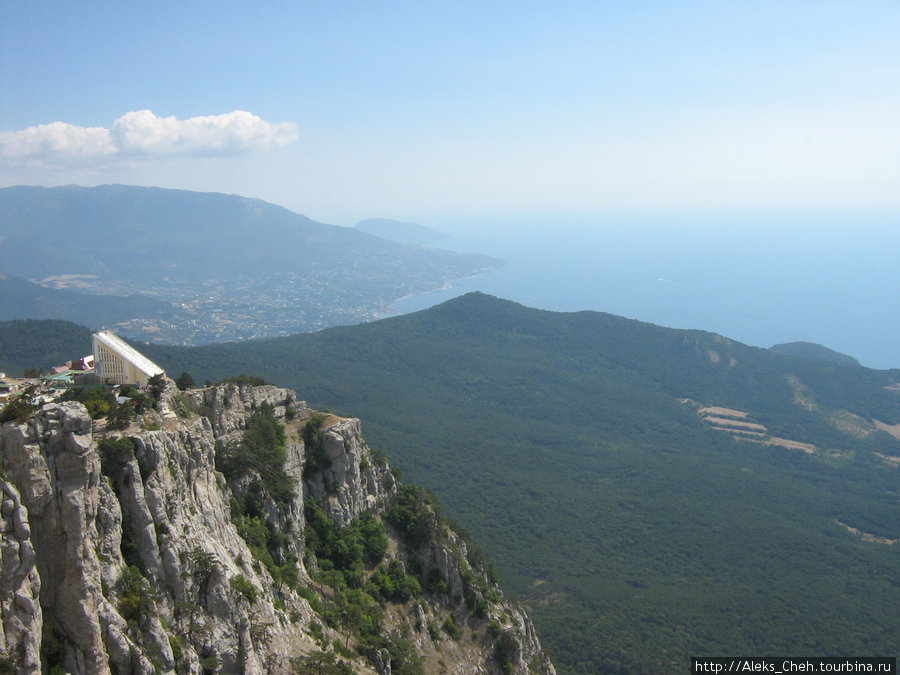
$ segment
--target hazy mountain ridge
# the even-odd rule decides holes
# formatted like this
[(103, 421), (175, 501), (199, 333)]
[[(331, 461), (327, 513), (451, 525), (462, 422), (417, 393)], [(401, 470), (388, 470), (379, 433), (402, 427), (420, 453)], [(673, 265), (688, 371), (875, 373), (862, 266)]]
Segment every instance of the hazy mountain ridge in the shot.
[(433, 245), (451, 238), (447, 234), (419, 224), (380, 218), (362, 220), (355, 226), (358, 230), (400, 243), (427, 246)]
[(844, 364), (859, 365), (859, 361), (853, 357), (830, 349), (820, 344), (800, 341), (802, 342), (794, 342), (778, 344), (770, 347), (770, 351), (791, 356), (813, 360), (826, 361)]
[(143, 294), (180, 305), (174, 315), (164, 310), (142, 318), (146, 322), (118, 327), (122, 334), (171, 343), (194, 344), (292, 333), (369, 320), (387, 311), (398, 298), (439, 288), (452, 279), (470, 276), (495, 268), (501, 261), (484, 256), (406, 246), (353, 229), (326, 225), (267, 202), (230, 195), (116, 185), (87, 188), (72, 186), (45, 188), (23, 186), (0, 189), (0, 274), (17, 275), (53, 287), (67, 286), (109, 295)]

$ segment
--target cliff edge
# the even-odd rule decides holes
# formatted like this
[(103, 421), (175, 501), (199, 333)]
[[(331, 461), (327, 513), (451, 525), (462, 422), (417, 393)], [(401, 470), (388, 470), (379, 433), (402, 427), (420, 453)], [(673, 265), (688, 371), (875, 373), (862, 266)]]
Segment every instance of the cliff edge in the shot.
[(523, 608), (505, 598), (477, 549), (447, 525), (438, 503), (424, 490), (400, 483), (381, 454), (366, 446), (359, 420), (314, 412), (289, 389), (235, 382), (181, 392), (168, 380), (160, 380), (152, 394), (140, 394), (125, 404), (127, 413), (92, 419), (83, 403), (73, 399), (45, 404), (0, 428), (0, 525), (0, 666), (24, 673), (282, 673), (323, 672), (346, 673), (555, 673)]

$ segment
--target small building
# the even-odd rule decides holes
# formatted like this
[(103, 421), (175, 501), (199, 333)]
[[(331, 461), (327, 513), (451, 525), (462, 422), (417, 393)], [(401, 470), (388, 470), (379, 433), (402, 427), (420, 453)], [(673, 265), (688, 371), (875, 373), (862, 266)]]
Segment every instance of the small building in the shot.
[(46, 386), (52, 389), (58, 389), (67, 388), (72, 387), (75, 371), (68, 369), (58, 372), (54, 372), (41, 378), (41, 382)]
[(70, 366), (72, 370), (86, 372), (94, 370), (94, 358), (92, 354), (82, 357), (82, 358), (72, 362)]
[[(0, 403), (5, 403), (18, 396), (19, 385), (15, 382), (9, 382), (4, 379), (0, 379)], [(5, 377), (5, 373), (1, 373), (2, 377)]]
[(104, 383), (144, 386), (150, 378), (165, 371), (117, 336), (107, 331), (102, 331), (93, 334), (92, 339), (95, 371), (100, 381)]

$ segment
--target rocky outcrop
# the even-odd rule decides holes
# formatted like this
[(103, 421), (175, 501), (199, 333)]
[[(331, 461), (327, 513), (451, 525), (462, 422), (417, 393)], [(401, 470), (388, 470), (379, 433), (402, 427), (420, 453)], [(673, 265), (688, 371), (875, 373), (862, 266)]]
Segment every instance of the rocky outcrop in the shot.
[(0, 521), (2, 528), (0, 535), (0, 611), (2, 618), (0, 629), (0, 651), (23, 673), (40, 673), (40, 651), (43, 622), (39, 600), (41, 586), (36, 564), (36, 555), (32, 542), (27, 508), (21, 504), (20, 496), (14, 485), (0, 478)]
[[(0, 513), (0, 608), (2, 612), (0, 658), (23, 673), (61, 669), (73, 673), (259, 673), (296, 671), (306, 660), (349, 661), (356, 672), (390, 672), (399, 645), (417, 644), (423, 664), (433, 657), (460, 664), (461, 672), (552, 672), (526, 615), (486, 581), (472, 582), (479, 571), (468, 562), (467, 546), (450, 531), (414, 547), (394, 537), (381, 565), (396, 559), (403, 570), (422, 559), (442, 583), (413, 600), (388, 601), (383, 611), (385, 639), (353, 637), (342, 630), (340, 591), (327, 586), (307, 545), (305, 504), (312, 499), (337, 526), (348, 526), (366, 513), (380, 521), (396, 501), (401, 487), (383, 458), (374, 456), (363, 439), (359, 421), (315, 414), (292, 392), (276, 387), (232, 383), (181, 393), (167, 380), (153, 409), (150, 405), (125, 429), (110, 429), (75, 401), (45, 404), (24, 423), (4, 425), (0, 431), (2, 509)], [(277, 468), (240, 454), (248, 428), (261, 410), (284, 430)], [(466, 624), (464, 639), (430, 635), (425, 626)], [(287, 493), (274, 489), (273, 476), (293, 487)], [(401, 638), (412, 624), (418, 626), (411, 639)], [(375, 560), (363, 576), (375, 573)]]
[(324, 468), (308, 475), (306, 486), (312, 496), (322, 503), (324, 509), (331, 518), (345, 525), (365, 511), (380, 512), (385, 510), (396, 492), (397, 482), (385, 463), (378, 464), (370, 461), (371, 453), (362, 436), (360, 421), (354, 418), (330, 420), (326, 418), (315, 442), (318, 446), (315, 450), (320, 454)]

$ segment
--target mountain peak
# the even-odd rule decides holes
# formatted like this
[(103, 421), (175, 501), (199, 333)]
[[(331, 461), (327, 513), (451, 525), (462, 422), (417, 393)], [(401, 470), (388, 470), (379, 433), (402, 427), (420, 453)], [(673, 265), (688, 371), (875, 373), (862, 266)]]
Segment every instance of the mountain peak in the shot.
[(842, 364), (847, 365), (860, 365), (859, 361), (853, 357), (836, 351), (816, 343), (800, 341), (784, 343), (777, 344), (769, 348), (769, 351), (798, 358), (815, 361), (822, 361)]

